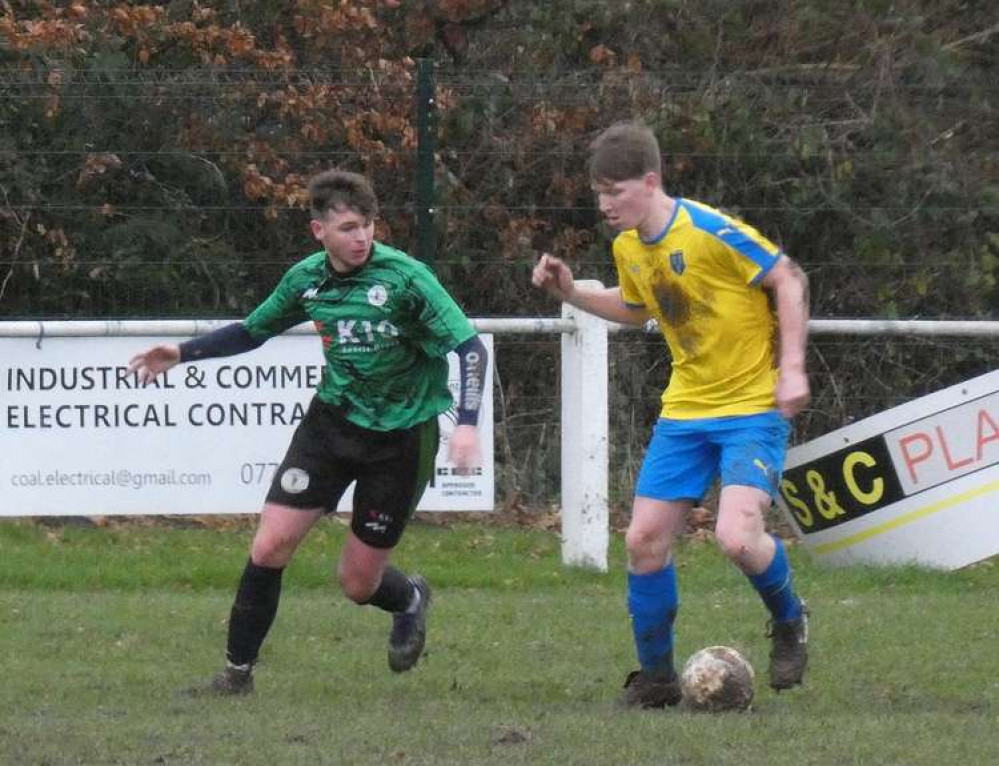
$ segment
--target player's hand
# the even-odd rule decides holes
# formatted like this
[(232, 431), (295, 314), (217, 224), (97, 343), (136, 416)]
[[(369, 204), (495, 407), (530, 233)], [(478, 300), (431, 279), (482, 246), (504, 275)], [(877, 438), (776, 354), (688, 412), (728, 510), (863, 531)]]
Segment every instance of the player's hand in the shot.
[(130, 360), (128, 367), (129, 373), (137, 372), (139, 382), (143, 384), (151, 382), (159, 375), (177, 364), (180, 360), (180, 350), (177, 344), (161, 344), (153, 347), (137, 355)]
[(459, 475), (467, 475), (471, 469), (480, 466), (481, 460), (477, 428), (473, 425), (466, 424), (456, 426), (449, 439), (448, 446), (448, 460), (456, 468)]
[(571, 269), (560, 259), (546, 253), (542, 255), (532, 272), (532, 285), (544, 290), (557, 299), (564, 302), (568, 301), (575, 288), (573, 275)]
[(779, 410), (784, 417), (790, 419), (800, 412), (810, 401), (809, 382), (804, 370), (780, 370), (776, 390), (776, 402)]

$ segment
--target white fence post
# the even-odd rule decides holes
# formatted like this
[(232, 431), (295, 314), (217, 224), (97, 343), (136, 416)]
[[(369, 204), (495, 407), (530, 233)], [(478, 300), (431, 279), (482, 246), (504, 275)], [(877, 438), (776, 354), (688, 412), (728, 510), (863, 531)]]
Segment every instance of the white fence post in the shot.
[[(608, 323), (563, 303), (562, 317), (575, 321), (576, 331), (561, 335), (562, 419), (561, 451), (562, 539), (562, 559), (564, 564), (607, 571), (607, 553), (609, 541), (608, 478)], [(584, 284), (601, 287), (597, 281), (580, 281)]]

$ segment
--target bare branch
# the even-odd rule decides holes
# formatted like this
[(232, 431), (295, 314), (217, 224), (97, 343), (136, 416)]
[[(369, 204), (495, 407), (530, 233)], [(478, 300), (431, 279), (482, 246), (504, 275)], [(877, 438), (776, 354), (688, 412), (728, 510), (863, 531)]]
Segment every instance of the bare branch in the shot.
[[(20, 253), (31, 216), (30, 210), (20, 221), (21, 225), (18, 239), (13, 251), (9, 269), (3, 280), (0, 284), (0, 301), (2, 301), (8, 284), (13, 275), (14, 269)], [(3, 192), (6, 200), (6, 188)], [(14, 215), (16, 221), (18, 217)]]
[(948, 43), (942, 46), (942, 50), (954, 50), (969, 43), (983, 42), (984, 41), (999, 31), (999, 22), (989, 28)]

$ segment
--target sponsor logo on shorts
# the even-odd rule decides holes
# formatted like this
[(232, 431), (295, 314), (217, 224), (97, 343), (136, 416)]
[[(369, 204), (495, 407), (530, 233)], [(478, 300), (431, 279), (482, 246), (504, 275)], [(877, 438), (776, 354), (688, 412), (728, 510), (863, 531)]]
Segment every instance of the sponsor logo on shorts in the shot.
[(390, 514), (376, 511), (367, 511), (367, 519), (364, 524), (364, 528), (376, 533), (383, 533), (387, 532), (390, 523), (392, 519)]
[(754, 466), (760, 469), (764, 474), (768, 483), (772, 488), (776, 488), (779, 476), (779, 472), (759, 458), (755, 458), (753, 461)]
[(305, 491), (308, 487), (310, 483), (310, 479), (309, 475), (305, 470), (298, 468), (289, 468), (281, 475), (280, 484), (283, 490), (290, 494), (298, 494)]

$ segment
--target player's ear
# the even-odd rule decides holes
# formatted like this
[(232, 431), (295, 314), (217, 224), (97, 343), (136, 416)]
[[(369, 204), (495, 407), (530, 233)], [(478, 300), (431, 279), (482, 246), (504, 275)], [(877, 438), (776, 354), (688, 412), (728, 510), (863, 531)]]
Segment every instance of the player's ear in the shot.
[(316, 219), (312, 219), (310, 222), (310, 228), (313, 235), (316, 240), (321, 240), (323, 232), (323, 223)]

